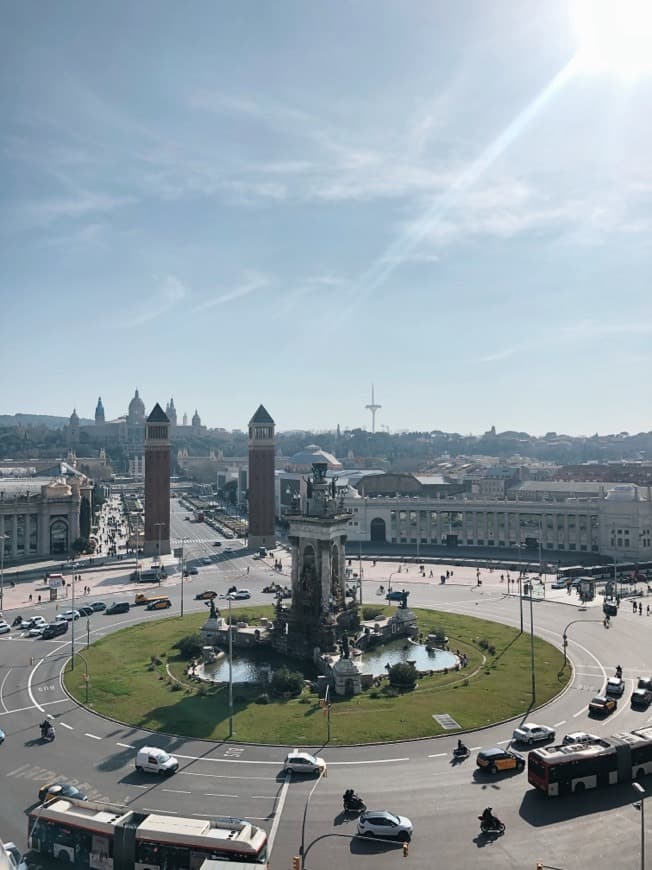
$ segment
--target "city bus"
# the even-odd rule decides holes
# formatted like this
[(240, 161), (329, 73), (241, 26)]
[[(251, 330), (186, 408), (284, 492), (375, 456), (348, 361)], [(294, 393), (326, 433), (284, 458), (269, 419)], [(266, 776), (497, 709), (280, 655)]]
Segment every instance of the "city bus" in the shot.
[(206, 860), (217, 862), (217, 866), (224, 866), (226, 862), (247, 865), (267, 865), (267, 834), (261, 829), (244, 820), (232, 818), (188, 818), (75, 799), (59, 799), (55, 798), (30, 812), (28, 823), (28, 846), (33, 851), (64, 862), (69, 866), (99, 870), (198, 870)]
[(591, 743), (559, 745), (539, 748), (528, 753), (528, 782), (548, 796), (555, 796), (581, 792), (588, 789), (640, 779), (652, 771), (652, 726), (633, 731), (618, 733), (609, 738), (597, 740)]

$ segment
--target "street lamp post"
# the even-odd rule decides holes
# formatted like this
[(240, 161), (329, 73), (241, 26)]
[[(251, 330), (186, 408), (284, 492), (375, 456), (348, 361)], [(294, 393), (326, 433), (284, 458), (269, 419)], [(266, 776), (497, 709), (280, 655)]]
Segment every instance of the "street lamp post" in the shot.
[(157, 548), (158, 570), (158, 581), (160, 586), (161, 576), (161, 569), (162, 565), (161, 556), (161, 535), (162, 529), (166, 524), (162, 522), (153, 524), (158, 530), (158, 541)]
[(2, 613), (4, 605), (4, 564), (5, 542), (10, 537), (4, 533), (0, 537), (0, 613)]
[(402, 573), (399, 571), (395, 571), (390, 573), (388, 580), (388, 584), (387, 593), (391, 592), (391, 581), (393, 576), (399, 573)]
[(325, 774), (326, 769), (325, 767), (320, 770), (319, 775), (307, 797), (305, 802), (302, 822), (301, 841), (300, 851), (301, 861), (301, 870), (305, 870), (305, 833), (308, 808), (313, 794), (322, 778)]
[(564, 659), (563, 668), (565, 668), (567, 663), (567, 648), (568, 642), (567, 633), (570, 626), (576, 623), (593, 623), (600, 622), (603, 620), (587, 619), (576, 619), (569, 622), (565, 627), (562, 634), (563, 647), (564, 655)]
[(640, 802), (633, 805), (641, 812), (641, 833), (640, 866), (641, 870), (645, 870), (646, 863), (645, 854), (645, 823), (644, 808), (646, 793), (645, 788), (640, 783), (636, 782), (631, 784), (633, 788), (640, 796)]
[(181, 600), (180, 614), (182, 618), (184, 615), (184, 575), (185, 571), (184, 558), (184, 551), (185, 539), (182, 540), (181, 555)]
[(71, 670), (74, 670), (75, 664), (75, 590), (75, 576), (74, 569), (75, 571), (74, 559), (72, 562), (72, 609), (71, 632)]
[(531, 669), (531, 682), (532, 704), (534, 706), (536, 699), (535, 663), (534, 648), (534, 637), (533, 614), (533, 598), (532, 594), (533, 590), (533, 584), (531, 579), (529, 582), (530, 625), (530, 647)]
[(229, 719), (229, 738), (233, 737), (233, 684), (232, 661), (232, 642), (233, 644), (231, 613), (232, 615), (232, 601), (229, 594), (228, 601), (229, 637), (228, 649), (229, 659), (229, 678), (228, 697)]

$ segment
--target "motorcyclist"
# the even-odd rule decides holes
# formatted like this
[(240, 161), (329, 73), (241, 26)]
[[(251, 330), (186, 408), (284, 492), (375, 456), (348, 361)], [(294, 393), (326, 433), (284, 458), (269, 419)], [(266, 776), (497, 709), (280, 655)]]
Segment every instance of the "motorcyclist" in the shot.
[(616, 668), (616, 676), (617, 678), (621, 678), (622, 676), (622, 667), (619, 665), (617, 665)]
[(467, 746), (463, 743), (461, 739), (458, 739), (457, 747), (455, 753), (459, 755), (467, 754), (469, 751)]
[(359, 806), (362, 802), (360, 797), (356, 793), (353, 789), (347, 789), (343, 795), (343, 803), (345, 807), (355, 807)]
[(496, 827), (498, 823), (498, 819), (494, 816), (493, 812), (492, 807), (486, 807), (480, 817), (481, 823), (485, 826), (489, 828)]

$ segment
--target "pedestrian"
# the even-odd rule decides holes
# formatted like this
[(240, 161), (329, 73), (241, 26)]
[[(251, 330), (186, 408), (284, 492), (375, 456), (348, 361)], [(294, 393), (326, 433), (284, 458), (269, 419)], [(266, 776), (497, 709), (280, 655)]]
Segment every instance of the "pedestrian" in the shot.
[[(32, 598), (32, 593), (30, 593), (29, 596), (29, 602), (31, 603), (33, 599)], [(649, 605), (648, 607), (648, 612), (649, 610)]]
[(433, 571), (434, 570), (430, 569), (429, 576), (431, 578), (433, 578)]
[(650, 606), (648, 603), (646, 611), (646, 615), (649, 616), (650, 614)]
[(38, 598), (38, 602), (40, 605), (41, 601), (41, 596), (39, 593)]

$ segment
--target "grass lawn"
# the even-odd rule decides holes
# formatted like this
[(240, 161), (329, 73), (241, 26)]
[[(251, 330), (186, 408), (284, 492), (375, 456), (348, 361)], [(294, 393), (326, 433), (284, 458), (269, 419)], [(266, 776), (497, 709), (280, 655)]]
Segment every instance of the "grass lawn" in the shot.
[[(445, 733), (433, 718), (433, 714), (450, 714), (463, 729), (472, 729), (527, 712), (531, 705), (530, 636), (515, 629), (481, 619), (429, 610), (414, 610), (424, 635), (442, 627), (449, 638), (450, 648), (466, 653), (470, 662), (464, 670), (421, 677), (416, 689), (396, 697), (386, 694), (386, 683), (350, 699), (334, 698), (331, 710), (331, 744), (342, 744), (397, 740)], [(82, 652), (88, 663), (90, 677), (88, 693), (89, 708), (130, 725), (191, 737), (222, 740), (228, 737), (228, 687), (191, 682), (184, 676), (185, 664), (172, 645), (183, 636), (196, 632), (206, 619), (205, 613), (141, 623), (104, 637)], [(235, 686), (234, 691), (234, 737), (237, 741), (319, 746), (327, 740), (327, 721), (316, 694), (306, 689), (298, 698), (261, 703), (262, 687)], [(565, 687), (571, 672), (562, 673), (563, 653), (537, 637), (534, 644), (537, 705), (544, 703)], [(83, 666), (80, 660), (74, 672), (67, 670), (64, 679), (67, 690), (82, 703), (84, 698)], [(234, 609), (234, 618), (245, 612), (250, 623), (260, 616), (272, 616), (272, 606)]]

